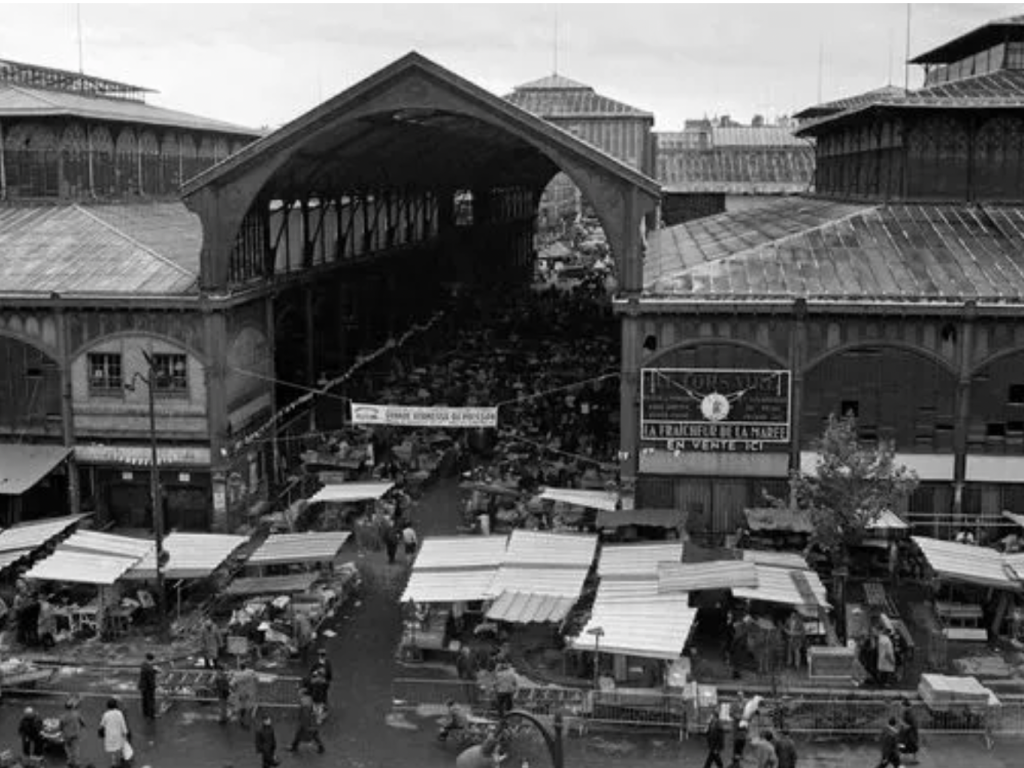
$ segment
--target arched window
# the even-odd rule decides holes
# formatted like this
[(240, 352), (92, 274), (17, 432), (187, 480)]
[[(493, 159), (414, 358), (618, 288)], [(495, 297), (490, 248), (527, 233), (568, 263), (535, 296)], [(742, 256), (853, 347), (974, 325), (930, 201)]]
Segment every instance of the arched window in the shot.
[(65, 128), (60, 141), (62, 196), (74, 198), (87, 197), (90, 191), (88, 165), (88, 139), (83, 125), (79, 123), (72, 123)]
[(46, 126), (32, 123), (22, 123), (14, 126), (5, 137), (4, 148), (7, 156), (6, 167), (8, 189), (11, 197), (32, 198), (57, 197), (59, 193), (59, 146), (55, 133)]
[(116, 194), (120, 197), (138, 195), (140, 191), (138, 145), (135, 133), (131, 128), (124, 128), (118, 133), (115, 145), (115, 178)]
[(146, 195), (157, 196), (164, 192), (161, 176), (160, 150), (156, 135), (150, 130), (142, 132), (139, 138), (139, 146), (141, 170), (142, 174), (141, 185), (142, 192)]
[(179, 145), (182, 161), (183, 174), (180, 183), (183, 183), (197, 174), (201, 169), (199, 165), (197, 147), (193, 137), (187, 134), (181, 136)]
[(106, 197), (113, 197), (116, 193), (114, 151), (114, 143), (110, 132), (103, 126), (89, 128), (89, 139), (92, 156), (94, 192), (97, 196)]
[(974, 172), (972, 178), (973, 193), (977, 199), (1003, 201), (1018, 200), (1022, 197), (1021, 190), (1022, 162), (1024, 158), (1024, 147), (1021, 142), (1024, 129), (1024, 121), (1015, 117), (996, 117), (985, 122), (977, 133), (974, 146)]
[(160, 147), (160, 156), (162, 191), (166, 194), (172, 194), (177, 191), (181, 183), (181, 161), (179, 139), (176, 134), (168, 132), (163, 136)]

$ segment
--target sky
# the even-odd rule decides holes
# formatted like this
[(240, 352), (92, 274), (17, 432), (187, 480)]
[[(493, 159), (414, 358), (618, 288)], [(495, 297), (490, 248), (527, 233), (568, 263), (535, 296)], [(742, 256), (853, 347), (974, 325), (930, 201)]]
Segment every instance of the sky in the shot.
[[(791, 113), (819, 101), (850, 95), (904, 80), (907, 4), (378, 4), (18, 4), (0, 3), (0, 58), (75, 70), (79, 67), (77, 11), (81, 17), (84, 72), (155, 89), (149, 103), (251, 127), (279, 127), (413, 49), (499, 96), (515, 86), (556, 72), (591, 86), (601, 94), (655, 113), (657, 130), (680, 130), (685, 119), (728, 114), (745, 123), (755, 114), (774, 116)], [(1021, 4), (912, 4), (910, 32), (912, 57), (994, 18), (1021, 13)], [(910, 87), (921, 84), (920, 68), (911, 67)]]

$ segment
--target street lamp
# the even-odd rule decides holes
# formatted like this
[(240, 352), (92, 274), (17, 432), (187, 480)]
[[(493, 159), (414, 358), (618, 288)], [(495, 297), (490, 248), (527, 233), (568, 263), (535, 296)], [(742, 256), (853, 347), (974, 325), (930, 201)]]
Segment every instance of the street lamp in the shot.
[(124, 385), (126, 390), (134, 391), (136, 380), (141, 381), (146, 385), (148, 394), (149, 433), (151, 454), (150, 479), (150, 490), (156, 553), (155, 562), (157, 589), (156, 601), (159, 620), (159, 631), (161, 640), (165, 642), (169, 639), (168, 616), (165, 603), (164, 567), (165, 553), (163, 547), (163, 517), (160, 493), (156, 432), (154, 386), (158, 374), (153, 357), (148, 352), (143, 351), (149, 375), (134, 372), (130, 381)]
[(599, 688), (599, 652), (600, 640), (605, 634), (603, 627), (598, 626), (587, 630), (587, 634), (591, 635), (595, 638), (594, 663), (594, 688), (596, 692)]

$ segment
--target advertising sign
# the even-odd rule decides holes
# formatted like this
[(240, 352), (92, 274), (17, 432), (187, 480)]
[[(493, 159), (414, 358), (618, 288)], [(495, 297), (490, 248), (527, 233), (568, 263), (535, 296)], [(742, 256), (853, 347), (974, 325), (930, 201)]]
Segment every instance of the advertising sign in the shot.
[(790, 442), (791, 377), (787, 370), (691, 369), (642, 369), (641, 374), (641, 441), (661, 444), (670, 451), (755, 452), (782, 448)]
[(497, 407), (476, 408), (422, 407), (395, 405), (381, 405), (358, 403), (352, 402), (351, 407), (352, 423), (368, 425), (479, 429), (497, 427)]

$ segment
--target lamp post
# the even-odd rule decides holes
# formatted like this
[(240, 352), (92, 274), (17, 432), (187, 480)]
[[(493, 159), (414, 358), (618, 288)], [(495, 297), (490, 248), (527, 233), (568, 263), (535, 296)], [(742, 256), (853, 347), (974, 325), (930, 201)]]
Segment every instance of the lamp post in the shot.
[(161, 641), (165, 642), (169, 640), (168, 615), (165, 602), (164, 565), (165, 553), (163, 547), (163, 513), (161, 501), (156, 433), (154, 386), (157, 374), (155, 363), (151, 355), (143, 350), (148, 375), (143, 375), (138, 372), (133, 373), (131, 380), (124, 386), (128, 391), (135, 391), (135, 381), (141, 381), (146, 385), (148, 394), (149, 435), (150, 443), (150, 491), (155, 541), (155, 566), (157, 589), (156, 601), (159, 620), (159, 632)]
[(594, 665), (594, 691), (599, 690), (599, 652), (600, 640), (605, 634), (603, 627), (598, 626), (587, 630), (587, 634), (591, 635), (595, 638)]

